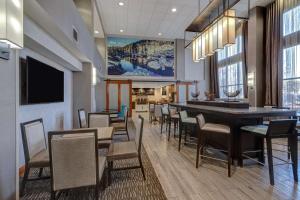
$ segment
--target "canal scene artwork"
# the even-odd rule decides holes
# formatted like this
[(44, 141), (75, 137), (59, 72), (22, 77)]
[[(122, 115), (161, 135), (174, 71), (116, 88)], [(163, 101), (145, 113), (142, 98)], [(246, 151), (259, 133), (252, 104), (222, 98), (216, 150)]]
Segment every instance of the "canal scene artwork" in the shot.
[(174, 77), (174, 41), (150, 40), (144, 40), (131, 38), (109, 37), (107, 39), (108, 75), (137, 76), (167, 77)]

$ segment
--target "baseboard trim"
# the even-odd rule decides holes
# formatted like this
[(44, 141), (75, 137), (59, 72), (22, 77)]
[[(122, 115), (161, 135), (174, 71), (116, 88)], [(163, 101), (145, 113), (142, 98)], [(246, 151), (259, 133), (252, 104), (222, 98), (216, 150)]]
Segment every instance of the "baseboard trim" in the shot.
[(19, 170), (19, 177), (23, 177), (25, 172), (25, 165), (24, 165), (20, 167)]

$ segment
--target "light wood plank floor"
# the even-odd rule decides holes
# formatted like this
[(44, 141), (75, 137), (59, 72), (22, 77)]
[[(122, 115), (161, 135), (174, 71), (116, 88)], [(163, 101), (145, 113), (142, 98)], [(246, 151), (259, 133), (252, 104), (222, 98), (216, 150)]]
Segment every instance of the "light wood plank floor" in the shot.
[[(292, 169), (291, 165), (283, 165), (275, 166), (275, 185), (273, 188), (269, 183), (268, 166), (260, 166), (256, 164), (246, 165), (242, 168), (238, 167), (233, 167), (232, 178), (227, 178), (227, 169), (225, 165), (218, 162), (206, 161), (202, 161), (198, 169), (195, 168), (196, 150), (190, 146), (183, 146), (182, 150), (178, 153), (178, 139), (174, 139), (172, 134), (171, 141), (167, 141), (165, 128), (161, 136), (159, 125), (155, 125), (149, 124), (147, 113), (139, 113), (145, 118), (143, 143), (162, 186), (168, 199), (173, 200), (204, 200), (229, 199), (227, 200), (241, 199), (245, 200), (250, 199), (300, 199), (300, 188), (297, 183), (294, 183)], [(287, 158), (286, 153), (275, 154), (283, 158)], [(133, 121), (136, 120), (137, 114), (133, 112)], [(274, 148), (285, 148), (275, 144)], [(278, 143), (285, 143), (285, 141), (279, 140)], [(279, 161), (274, 160), (275, 163), (279, 163)]]

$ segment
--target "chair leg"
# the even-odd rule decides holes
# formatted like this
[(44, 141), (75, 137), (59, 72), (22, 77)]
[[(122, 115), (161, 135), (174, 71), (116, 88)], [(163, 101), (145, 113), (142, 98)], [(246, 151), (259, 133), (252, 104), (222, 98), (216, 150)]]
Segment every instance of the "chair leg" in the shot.
[(298, 167), (298, 140), (297, 136), (293, 136), (295, 137), (292, 137), (290, 142), (291, 144), (291, 154), (293, 171), (294, 179), (297, 183), (298, 181), (298, 169), (297, 171)]
[(197, 145), (196, 160), (196, 168), (198, 168), (199, 164), (199, 158), (200, 150), (201, 138), (199, 133)]
[(271, 139), (267, 138), (266, 143), (267, 141), (267, 150), (268, 162), (269, 170), (270, 184), (273, 185), (274, 185), (274, 178), (273, 163), (272, 150), (272, 146)]
[(40, 168), (39, 175), (37, 176), (41, 177), (43, 172), (43, 168)]
[(288, 140), (288, 144), (287, 148), (288, 154), (287, 152), (288, 160), (291, 158), (291, 139), (289, 136)]
[(161, 126), (161, 133), (162, 135), (163, 123), (163, 117), (160, 118)]
[(143, 176), (144, 180), (146, 180), (144, 169), (141, 158), (141, 156), (138, 157), (141, 169)]
[(56, 195), (55, 191), (51, 191), (51, 195), (50, 198), (51, 200), (55, 200), (56, 199)]
[(26, 164), (25, 166), (25, 170), (24, 177), (23, 178), (20, 192), (20, 196), (23, 196), (24, 195), (24, 191), (25, 189), (26, 183), (28, 179), (30, 169)]
[(126, 132), (128, 140), (129, 142), (130, 140), (129, 134), (127, 129), (126, 127)]
[(171, 126), (171, 119), (168, 123), (169, 128), (168, 133), (168, 142), (170, 140), (170, 136)]
[(96, 184), (95, 189), (95, 200), (99, 200), (99, 195), (98, 188), (98, 184)]
[(182, 129), (182, 124), (180, 124), (179, 127), (179, 144), (178, 151), (180, 151), (181, 145)]
[(113, 161), (109, 161), (108, 164), (108, 186), (110, 186), (112, 181), (111, 173), (112, 171), (113, 165)]
[(228, 150), (227, 155), (228, 169), (228, 177), (231, 177), (231, 165), (232, 161), (231, 152), (231, 144), (232, 146), (231, 142), (232, 138), (231, 137), (231, 133), (228, 137), (228, 145), (227, 152)]

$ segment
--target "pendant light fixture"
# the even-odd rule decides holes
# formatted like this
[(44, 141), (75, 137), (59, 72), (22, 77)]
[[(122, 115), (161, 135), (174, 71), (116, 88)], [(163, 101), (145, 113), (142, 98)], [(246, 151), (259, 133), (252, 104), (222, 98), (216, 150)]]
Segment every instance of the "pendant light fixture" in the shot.
[(236, 14), (235, 10), (228, 10), (224, 13), (223, 22), (223, 33), (222, 37), (223, 43), (223, 47), (225, 46), (229, 46), (235, 43), (236, 30), (236, 26), (235, 14)]
[(10, 48), (16, 48), (18, 49), (23, 48), (23, 0), (0, 0), (0, 42), (3, 43), (7, 44)]

